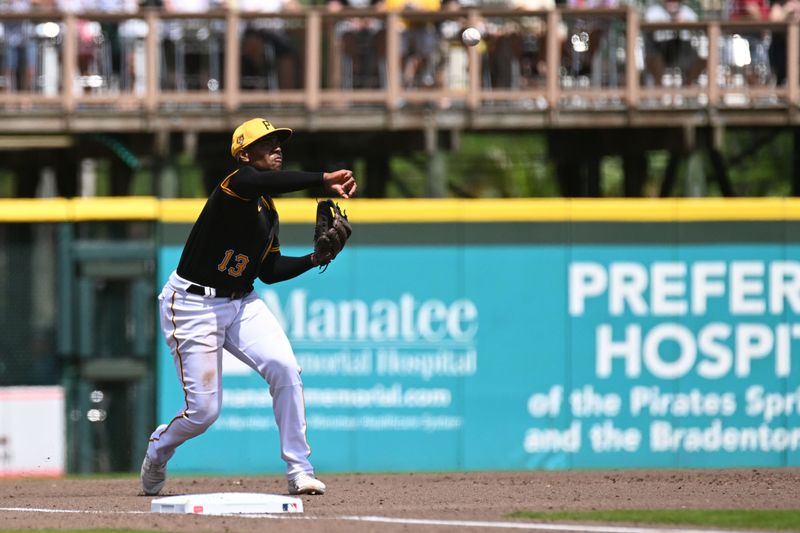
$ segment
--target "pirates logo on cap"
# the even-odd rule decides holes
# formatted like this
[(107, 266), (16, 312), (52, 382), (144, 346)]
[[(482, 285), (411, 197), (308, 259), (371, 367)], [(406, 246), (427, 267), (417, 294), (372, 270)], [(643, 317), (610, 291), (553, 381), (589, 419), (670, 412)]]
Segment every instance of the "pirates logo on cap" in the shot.
[(254, 142), (268, 135), (276, 135), (281, 143), (287, 140), (292, 134), (292, 130), (288, 128), (275, 128), (271, 122), (262, 118), (253, 118), (241, 124), (235, 129), (231, 138), (231, 154), (235, 159), (239, 152), (246, 148)]

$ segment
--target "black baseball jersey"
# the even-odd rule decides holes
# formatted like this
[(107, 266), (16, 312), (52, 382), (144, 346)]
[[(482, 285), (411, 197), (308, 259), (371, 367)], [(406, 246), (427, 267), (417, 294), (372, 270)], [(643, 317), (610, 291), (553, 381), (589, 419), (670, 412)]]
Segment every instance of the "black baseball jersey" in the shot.
[(278, 214), (270, 195), (301, 190), (322, 185), (322, 173), (290, 171), (259, 171), (252, 167), (245, 166), (228, 175), (212, 192), (192, 229), (183, 251), (177, 270), (179, 276), (194, 283), (218, 289), (245, 291), (250, 289), (268, 255), (280, 253)]

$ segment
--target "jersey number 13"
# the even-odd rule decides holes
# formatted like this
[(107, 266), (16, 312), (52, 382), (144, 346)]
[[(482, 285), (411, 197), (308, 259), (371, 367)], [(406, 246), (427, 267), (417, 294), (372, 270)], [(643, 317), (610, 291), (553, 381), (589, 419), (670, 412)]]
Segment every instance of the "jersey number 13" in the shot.
[[(217, 267), (220, 272), (225, 272), (227, 269), (227, 274), (233, 277), (240, 277), (249, 262), (249, 257), (243, 254), (238, 254), (234, 256), (235, 250), (230, 249), (225, 252), (224, 257)], [(232, 258), (236, 263), (229, 267)]]

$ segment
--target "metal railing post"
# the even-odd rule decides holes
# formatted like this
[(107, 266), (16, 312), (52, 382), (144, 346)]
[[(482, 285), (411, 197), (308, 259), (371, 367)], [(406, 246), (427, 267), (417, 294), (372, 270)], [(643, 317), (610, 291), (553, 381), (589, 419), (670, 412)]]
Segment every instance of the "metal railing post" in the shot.
[(234, 111), (238, 109), (239, 105), (240, 83), (240, 62), (239, 15), (234, 6), (227, 10), (226, 15), (226, 27), (224, 60), (225, 70), (224, 79), (225, 83), (224, 92), (225, 107), (227, 111)]
[(719, 48), (721, 41), (721, 33), (719, 21), (710, 21), (708, 29), (708, 37), (709, 45), (707, 61), (707, 70), (708, 82), (707, 86), (708, 108), (716, 108), (719, 102), (720, 90), (718, 78), (719, 54)]
[(306, 109), (309, 111), (314, 111), (320, 108), (320, 82), (321, 78), (320, 73), (321, 64), (320, 60), (321, 50), (321, 16), (319, 11), (315, 10), (310, 10), (307, 14), (306, 18), (305, 53), (305, 79)]
[(76, 76), (78, 70), (77, 47), (77, 19), (74, 13), (66, 13), (64, 19), (65, 34), (63, 44), (63, 52), (62, 61), (63, 65), (62, 78), (62, 105), (67, 113), (72, 112), (75, 108), (75, 98)]
[(786, 79), (788, 95), (787, 94), (788, 102), (791, 106), (797, 106), (800, 101), (800, 89), (798, 77), (800, 73), (800, 27), (797, 21), (789, 23), (787, 30), (787, 37), (786, 41), (787, 47), (787, 62)]
[(401, 89), (400, 35), (401, 29), (399, 15), (395, 12), (391, 12), (387, 14), (386, 27), (386, 86), (387, 84), (386, 105), (387, 109), (396, 109)]
[(640, 33), (639, 28), (639, 23), (640, 19), (637, 10), (629, 6), (626, 13), (626, 54), (625, 77), (625, 96), (626, 102), (629, 107), (638, 107), (639, 101), (639, 74), (636, 63), (636, 55)]
[(148, 8), (145, 14), (145, 18), (148, 28), (145, 43), (146, 73), (146, 82), (145, 105), (146, 111), (151, 114), (156, 112), (158, 107), (159, 74), (158, 61), (159, 55), (158, 51), (160, 27), (160, 20), (157, 16), (155, 8)]
[(559, 33), (559, 29), (561, 24), (561, 15), (558, 10), (552, 9), (547, 14), (546, 53), (546, 97), (550, 109), (557, 109), (559, 100), (559, 76), (561, 56)]
[[(481, 77), (482, 67), (481, 63), (482, 59), (478, 46), (468, 47), (468, 60), (469, 70), (468, 74), (469, 90), (467, 97), (467, 104), (470, 110), (476, 109), (480, 106), (481, 100)], [(468, 18), (468, 24), (472, 27), (479, 27), (481, 19), (479, 12), (473, 9), (469, 11)]]

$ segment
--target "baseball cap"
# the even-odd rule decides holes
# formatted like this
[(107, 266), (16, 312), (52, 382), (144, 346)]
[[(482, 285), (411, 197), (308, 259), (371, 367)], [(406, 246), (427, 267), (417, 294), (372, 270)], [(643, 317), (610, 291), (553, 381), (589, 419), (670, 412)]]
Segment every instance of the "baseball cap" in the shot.
[(268, 135), (274, 134), (278, 136), (282, 142), (288, 139), (292, 134), (292, 130), (288, 128), (275, 128), (268, 120), (261, 118), (254, 118), (243, 123), (235, 129), (232, 137), (231, 154), (235, 158), (241, 150), (245, 148), (252, 143)]

